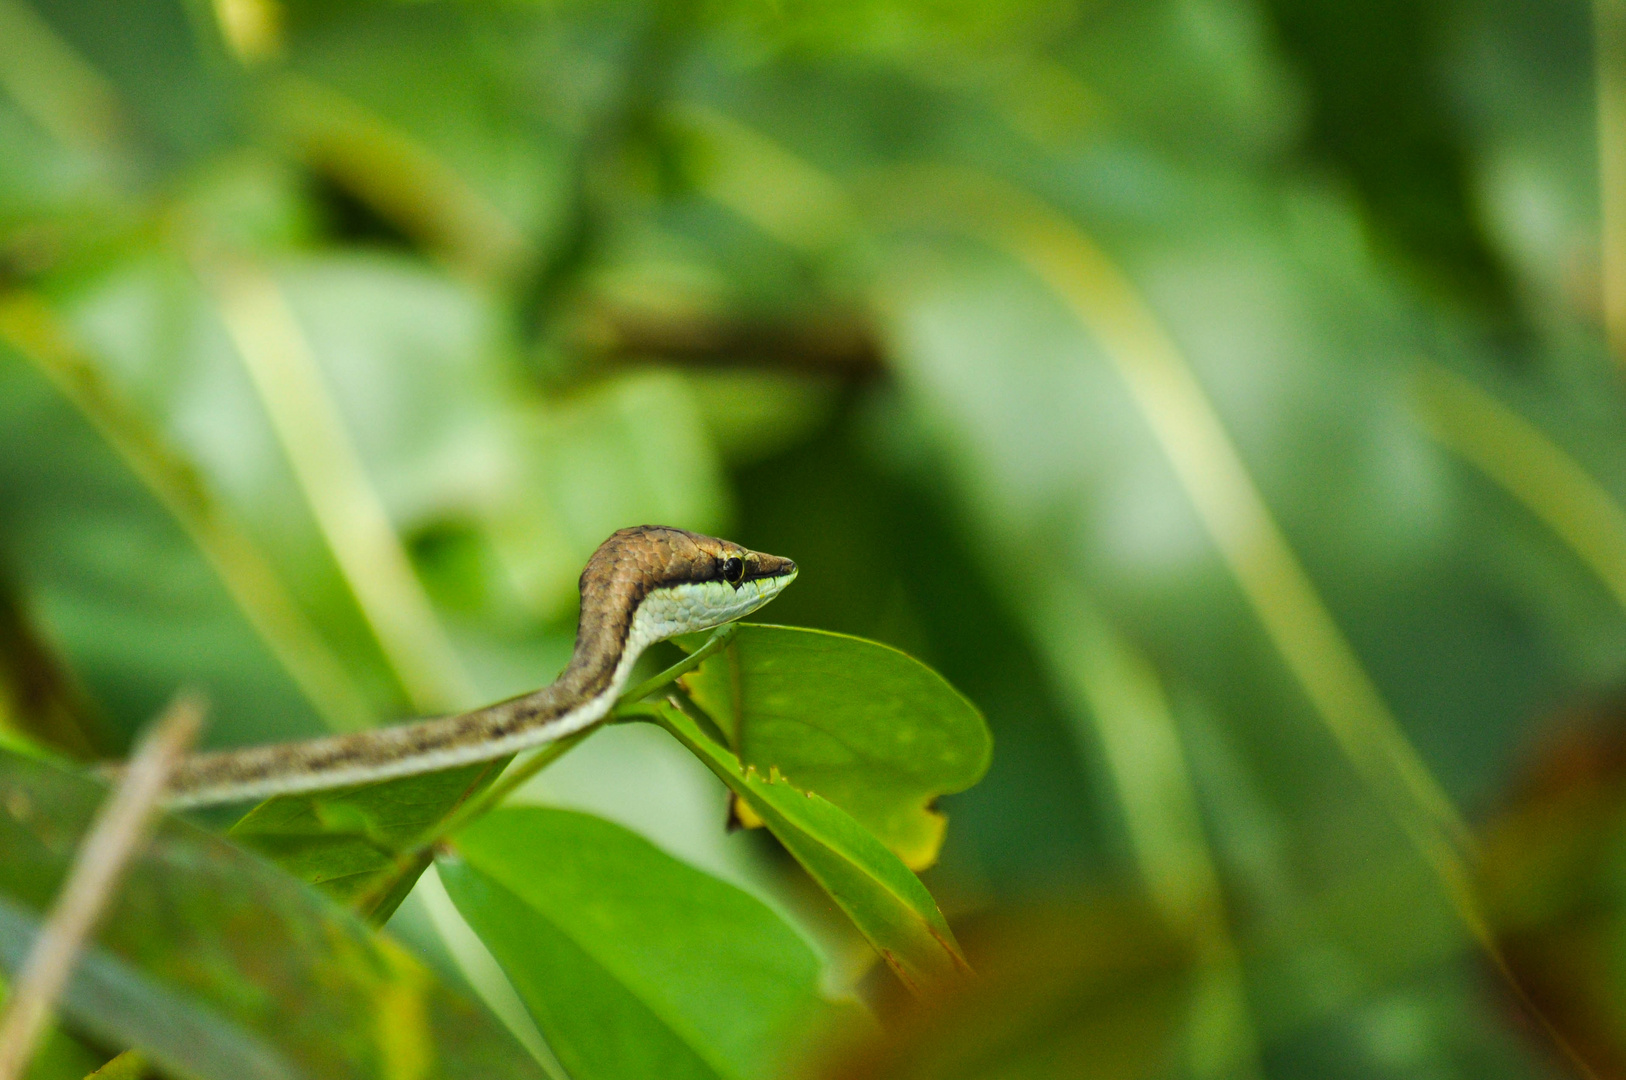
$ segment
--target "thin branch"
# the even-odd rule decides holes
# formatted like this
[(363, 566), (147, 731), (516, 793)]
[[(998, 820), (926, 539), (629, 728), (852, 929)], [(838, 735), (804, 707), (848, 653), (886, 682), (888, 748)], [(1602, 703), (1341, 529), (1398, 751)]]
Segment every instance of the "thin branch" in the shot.
[[(582, 741), (596, 729), (595, 725), (540, 748), (526, 760), (508, 770), (497, 782), (436, 825), (419, 844), (420, 849), (431, 846), (498, 804), (516, 789)], [(620, 696), (607, 720), (643, 715), (637, 706), (643, 699), (674, 682), (730, 643), (737, 632), (738, 624), (731, 622), (718, 627), (702, 645), (692, 653)]]
[(869, 381), (884, 372), (882, 350), (874, 330), (858, 318), (815, 322), (669, 317), (599, 306), (584, 314), (575, 332), (577, 346), (603, 364), (624, 365), (650, 361), (695, 368), (748, 368), (837, 377), (852, 381)]
[[(599, 725), (595, 725), (542, 747), (524, 761), (508, 770), (497, 782), (435, 825), (415, 846), (420, 851), (437, 843), (470, 821), (494, 807), (521, 785), (584, 740)], [(612, 720), (641, 714), (634, 706), (645, 698), (675, 681), (731, 642), (738, 629), (738, 624), (731, 622), (717, 628), (699, 648), (661, 672), (621, 695), (607, 718)]]
[(683, 675), (696, 668), (709, 657), (729, 644), (738, 631), (738, 623), (731, 622), (718, 627), (707, 640), (696, 650), (653, 677), (622, 694), (617, 702), (617, 707), (633, 704), (675, 681)]
[(579, 744), (597, 729), (595, 725), (539, 748), (531, 756), (507, 773), (497, 782), (436, 825), (420, 844), (420, 851), (438, 842), (493, 808), (517, 788)]
[(70, 976), (80, 950), (104, 912), (130, 860), (145, 841), (168, 777), (198, 736), (205, 711), (201, 699), (189, 694), (181, 696), (167, 709), (144, 738), (122, 780), (101, 807), (75, 857), (61, 892), (20, 972), (0, 1024), (0, 1080), (14, 1080), (23, 1073), (45, 1028), (51, 1009)]

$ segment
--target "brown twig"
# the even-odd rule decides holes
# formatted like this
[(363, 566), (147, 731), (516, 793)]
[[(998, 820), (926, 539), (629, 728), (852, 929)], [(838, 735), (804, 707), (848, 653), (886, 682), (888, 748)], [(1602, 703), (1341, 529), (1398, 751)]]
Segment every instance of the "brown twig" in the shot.
[(880, 346), (871, 327), (856, 318), (801, 323), (743, 319), (716, 320), (671, 318), (603, 307), (587, 313), (577, 331), (578, 345), (604, 362), (624, 364), (650, 360), (690, 367), (752, 367), (865, 381), (880, 376), (884, 366)]
[(0, 1023), (0, 1080), (14, 1080), (22, 1074), (32, 1056), (53, 1005), (68, 980), (80, 950), (106, 908), (132, 856), (144, 843), (169, 774), (194, 742), (203, 722), (204, 707), (200, 698), (184, 693), (166, 709), (143, 739), (120, 782), (105, 801), (81, 844), (55, 903), (20, 972)]

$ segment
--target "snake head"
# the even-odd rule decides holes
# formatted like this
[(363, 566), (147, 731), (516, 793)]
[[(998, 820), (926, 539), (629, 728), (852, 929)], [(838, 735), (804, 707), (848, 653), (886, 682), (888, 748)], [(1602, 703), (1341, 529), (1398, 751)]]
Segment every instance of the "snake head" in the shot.
[(663, 526), (641, 526), (617, 531), (594, 554), (582, 576), (583, 615), (593, 606), (618, 607), (635, 612), (631, 630), (647, 642), (708, 629), (745, 616), (769, 602), (794, 580), (799, 570), (791, 559), (749, 549), (726, 540)]

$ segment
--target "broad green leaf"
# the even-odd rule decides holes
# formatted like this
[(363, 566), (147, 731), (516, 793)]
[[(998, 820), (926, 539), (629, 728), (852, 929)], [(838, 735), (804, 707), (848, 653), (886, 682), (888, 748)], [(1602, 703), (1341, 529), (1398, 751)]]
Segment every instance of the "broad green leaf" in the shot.
[[(166, 818), (130, 872), (63, 999), (63, 1010), (76, 1025), (115, 1045), (140, 1045), (163, 1068), (212, 1080), (310, 1077), (315, 1078), (540, 1077), (539, 1067), (487, 1013), (440, 984), (431, 972), (396, 945), (284, 873), (183, 822)], [(104, 791), (98, 784), (46, 764), (0, 752), (0, 966), (13, 971), (29, 948)]]
[(460, 911), (502, 965), (564, 1067), (575, 1080), (702, 1080), (778, 1076), (790, 1053), (853, 1012), (825, 1001), (819, 993), (820, 964), (810, 947), (768, 907), (742, 891), (681, 863), (623, 827), (580, 812), (530, 807), (499, 810), (463, 830), (436, 866)]
[(312, 884), (378, 925), (387, 920), (430, 862), (430, 853), (413, 850), (429, 829), (500, 774), (508, 758), (448, 770), (330, 791), (275, 797), (257, 806), (231, 829), (233, 839), (265, 855), (296, 876)]
[(890, 646), (841, 634), (778, 626), (743, 625), (727, 648), (681, 680), (686, 690), (722, 727), (743, 764), (766, 776), (774, 770), (794, 787), (821, 795), (874, 833), (913, 870), (933, 864), (943, 839), (946, 820), (931, 807), (936, 797), (970, 788), (986, 773), (991, 755), (991, 738), (978, 709), (931, 668)]
[(765, 774), (742, 764), (735, 754), (703, 733), (693, 719), (669, 705), (657, 706), (659, 722), (725, 782), (826, 891), (905, 984), (916, 991), (951, 979), (967, 969), (947, 922), (920, 880), (876, 837), (845, 811), (816, 793), (803, 792), (772, 771)]

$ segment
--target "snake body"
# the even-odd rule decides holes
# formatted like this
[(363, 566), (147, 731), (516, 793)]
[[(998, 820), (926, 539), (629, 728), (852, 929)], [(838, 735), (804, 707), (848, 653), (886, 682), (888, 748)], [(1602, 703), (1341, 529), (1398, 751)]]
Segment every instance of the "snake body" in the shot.
[(607, 714), (626, 685), (636, 659), (650, 644), (670, 637), (711, 628), (741, 617), (766, 604), (797, 576), (793, 561), (746, 549), (727, 541), (663, 526), (642, 526), (616, 531), (591, 557), (580, 578), (581, 611), (574, 651), (568, 665), (553, 683), (529, 694), (463, 714), (337, 736), (197, 755), (184, 760), (169, 783), (165, 802), (177, 807), (239, 801), (351, 785), (433, 771), (503, 756), (552, 741), (592, 725)]

